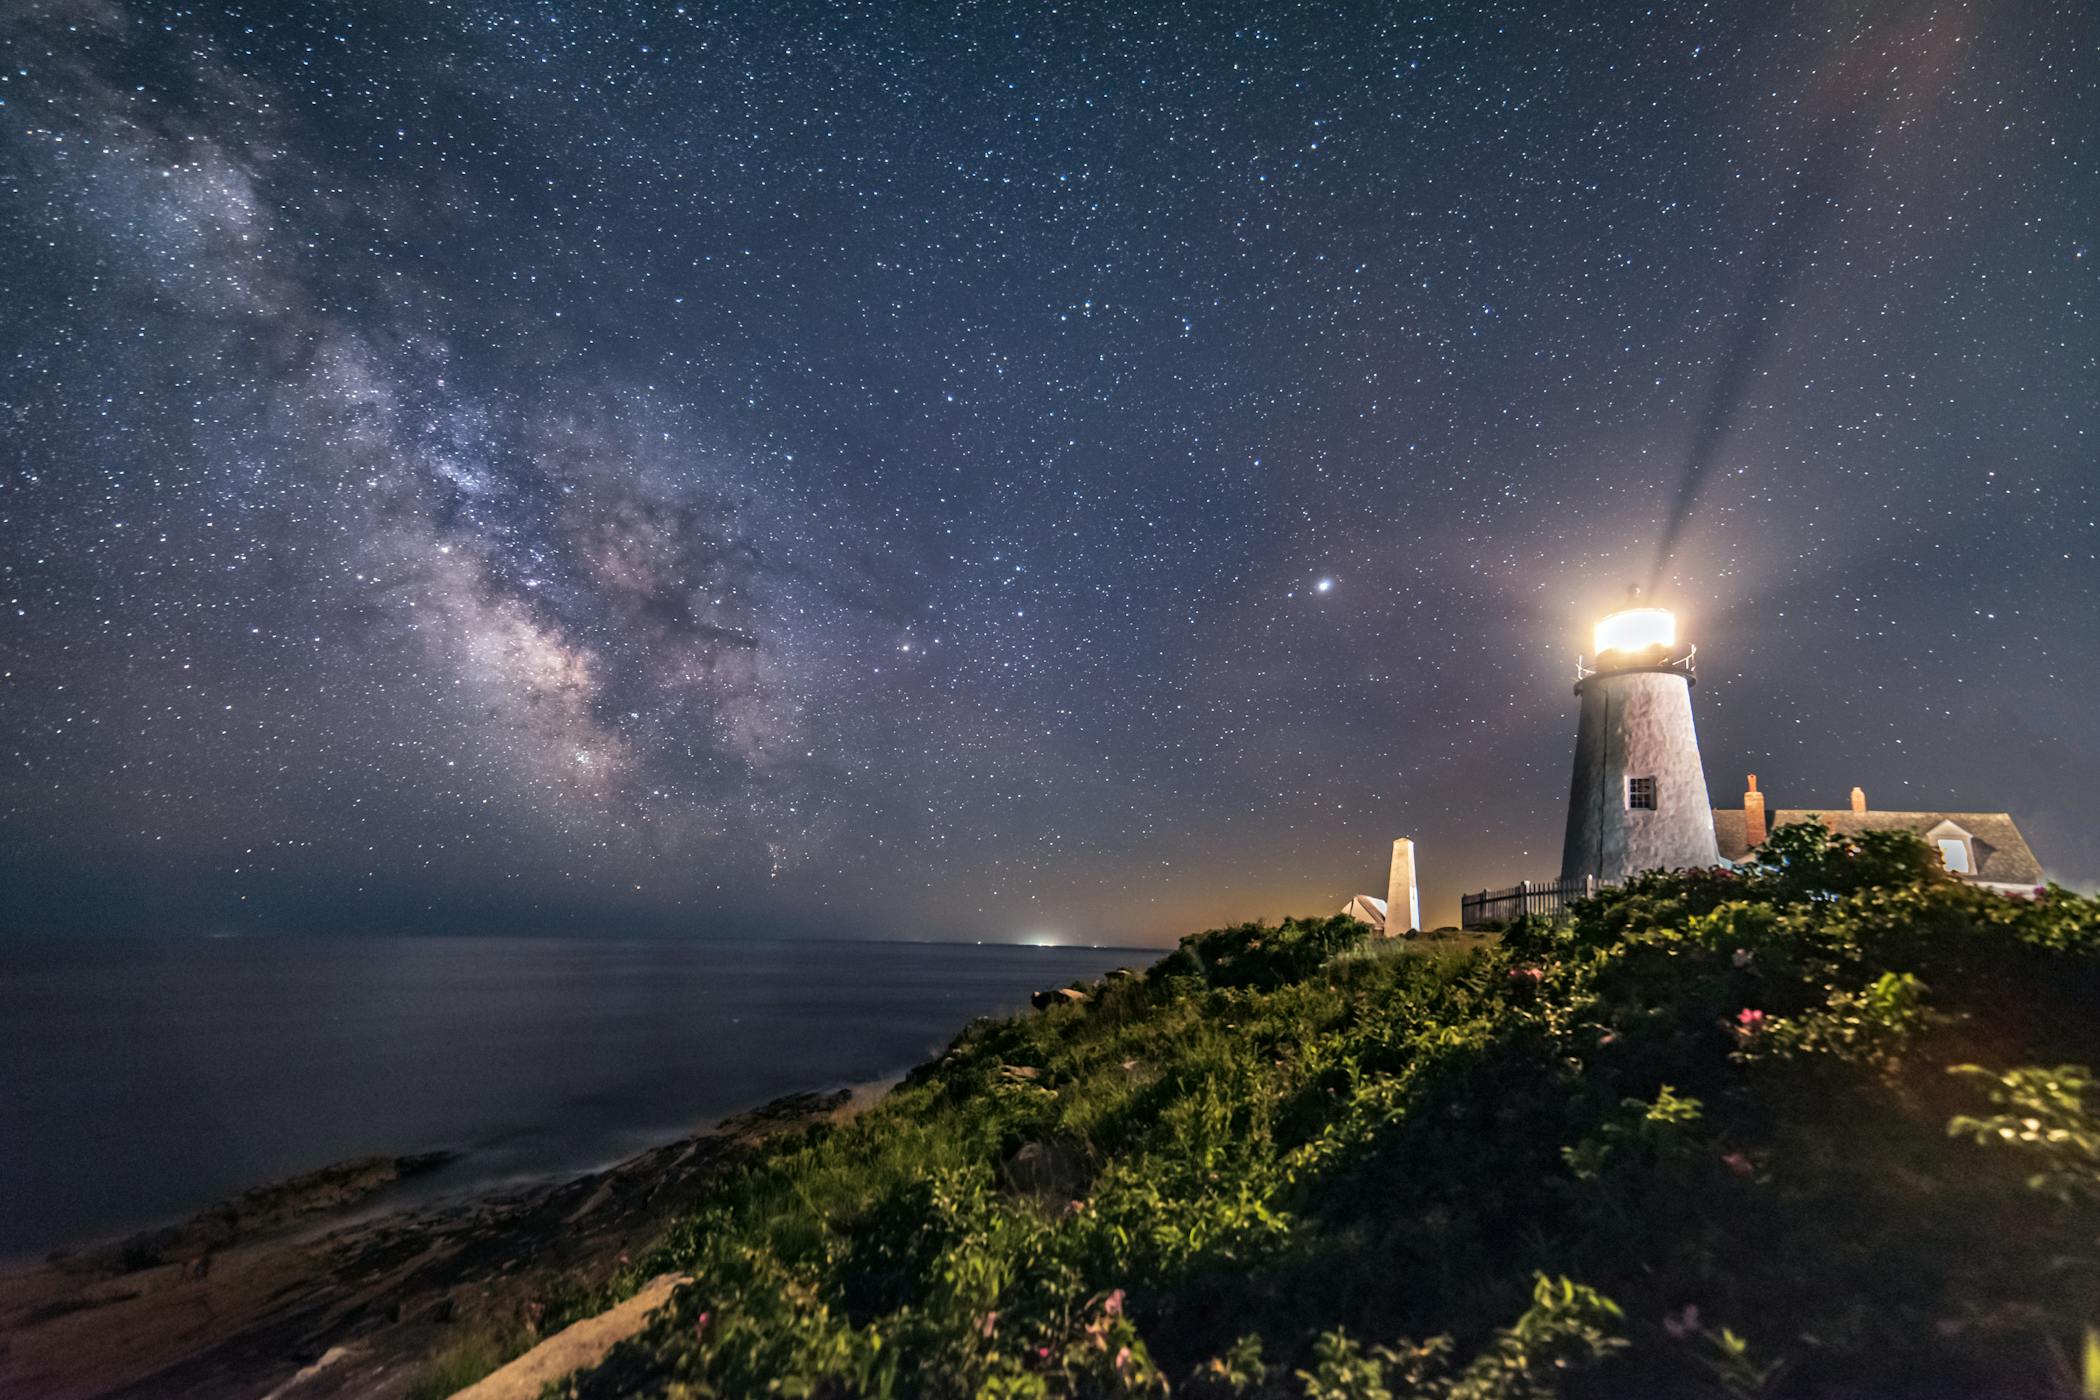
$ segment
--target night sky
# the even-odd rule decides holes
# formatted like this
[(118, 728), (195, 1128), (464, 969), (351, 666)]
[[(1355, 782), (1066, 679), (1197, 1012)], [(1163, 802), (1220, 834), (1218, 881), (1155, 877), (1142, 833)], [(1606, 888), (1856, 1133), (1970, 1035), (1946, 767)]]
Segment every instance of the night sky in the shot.
[(1575, 716), (1570, 686), (1590, 621), (1650, 575), (1701, 650), (1696, 711), (1717, 802), (1755, 770), (1775, 806), (1841, 806), (1856, 782), (1878, 807), (2011, 810), (2055, 878), (2100, 881), (2100, 52), (2093, 11), (2080, 3), (1594, 5), (220, 4), (12, 1), (0, 21), (0, 715), (0, 923), (13, 932), (542, 931), (1156, 941), (1227, 919), (1327, 911), (1383, 884), (1388, 841), (1418, 839), (1429, 919), (1453, 919), (1459, 890), (1556, 874)]

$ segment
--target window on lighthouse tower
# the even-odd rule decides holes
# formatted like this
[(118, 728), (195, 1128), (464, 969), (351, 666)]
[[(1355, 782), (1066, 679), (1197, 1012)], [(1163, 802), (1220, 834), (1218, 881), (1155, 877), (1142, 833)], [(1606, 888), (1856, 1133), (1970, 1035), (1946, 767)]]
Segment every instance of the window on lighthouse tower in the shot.
[(1627, 809), (1653, 810), (1656, 808), (1656, 779), (1652, 776), (1644, 777), (1628, 777), (1627, 782), (1626, 803)]

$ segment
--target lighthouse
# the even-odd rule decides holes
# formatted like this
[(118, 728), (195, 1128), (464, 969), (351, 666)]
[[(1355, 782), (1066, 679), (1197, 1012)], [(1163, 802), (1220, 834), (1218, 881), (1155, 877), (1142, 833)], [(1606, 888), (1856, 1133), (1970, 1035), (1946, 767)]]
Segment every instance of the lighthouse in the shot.
[(1613, 883), (1647, 870), (1712, 867), (1721, 863), (1691, 708), (1695, 648), (1678, 640), (1675, 615), (1662, 607), (1634, 606), (1609, 615), (1595, 626), (1593, 664), (1578, 666), (1579, 723), (1563, 853), (1562, 880)]

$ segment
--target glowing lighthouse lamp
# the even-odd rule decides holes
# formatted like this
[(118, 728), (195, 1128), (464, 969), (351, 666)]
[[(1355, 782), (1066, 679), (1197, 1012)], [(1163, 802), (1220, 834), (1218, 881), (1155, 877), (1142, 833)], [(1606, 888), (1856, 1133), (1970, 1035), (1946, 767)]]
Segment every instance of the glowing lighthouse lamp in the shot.
[(1563, 856), (1562, 880), (1615, 883), (1645, 870), (1712, 867), (1720, 862), (1690, 702), (1696, 648), (1679, 643), (1675, 615), (1663, 607), (1635, 606), (1610, 614), (1595, 625), (1593, 665), (1578, 663), (1575, 693), (1581, 703)]
[(1667, 609), (1652, 607), (1636, 607), (1613, 613), (1596, 624), (1594, 631), (1594, 650), (1600, 656), (1612, 652), (1628, 654), (1646, 651), (1654, 647), (1670, 648), (1676, 643), (1676, 622), (1674, 614)]

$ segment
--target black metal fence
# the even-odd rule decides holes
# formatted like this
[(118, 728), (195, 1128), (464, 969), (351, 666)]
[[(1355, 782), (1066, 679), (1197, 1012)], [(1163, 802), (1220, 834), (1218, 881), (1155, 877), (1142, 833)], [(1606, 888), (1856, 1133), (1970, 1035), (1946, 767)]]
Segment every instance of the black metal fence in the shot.
[(1506, 925), (1525, 915), (1558, 915), (1571, 900), (1594, 896), (1600, 885), (1594, 876), (1543, 882), (1523, 882), (1511, 888), (1461, 895), (1461, 926), (1466, 929)]

